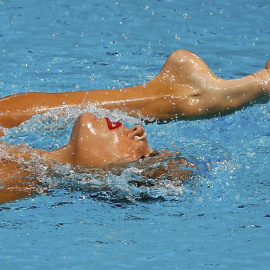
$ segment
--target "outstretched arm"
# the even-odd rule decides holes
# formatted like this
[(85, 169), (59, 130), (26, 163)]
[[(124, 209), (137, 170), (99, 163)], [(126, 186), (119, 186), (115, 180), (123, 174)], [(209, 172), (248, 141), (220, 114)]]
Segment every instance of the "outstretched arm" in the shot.
[(10, 96), (0, 99), (0, 126), (8, 128), (15, 126), (37, 114), (43, 113), (49, 110), (63, 105), (75, 107), (80, 105), (83, 109), (90, 102), (100, 107), (111, 109), (117, 108), (128, 113), (133, 116), (155, 118), (161, 120), (165, 120), (182, 119), (194, 117), (207, 117), (221, 113), (225, 113), (239, 108), (260, 97), (269, 95), (270, 89), (270, 60), (266, 63), (266, 68), (259, 71), (253, 74), (239, 79), (225, 80), (217, 77), (199, 57), (189, 51), (179, 50), (171, 54), (168, 58), (159, 74), (152, 80), (142, 85), (121, 89), (99, 90), (73, 92), (65, 93), (28, 93)]

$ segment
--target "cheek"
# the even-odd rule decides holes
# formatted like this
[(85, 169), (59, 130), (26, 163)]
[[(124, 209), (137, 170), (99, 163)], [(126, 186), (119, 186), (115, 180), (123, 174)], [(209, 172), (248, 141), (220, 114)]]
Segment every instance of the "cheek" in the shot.
[(136, 151), (134, 151), (134, 147), (131, 143), (130, 140), (120, 139), (116, 142), (112, 145), (114, 146), (109, 148), (115, 153), (115, 154), (121, 158), (128, 158), (128, 157), (136, 155)]
[(140, 142), (136, 142), (133, 146), (133, 150), (140, 154), (144, 153), (144, 151), (146, 147), (147, 144), (142, 141), (138, 141)]
[(130, 141), (124, 145), (121, 146), (120, 151), (124, 154), (125, 152), (126, 156), (132, 157), (130, 158), (134, 161), (140, 159), (144, 152), (144, 144), (140, 142), (130, 142)]
[(116, 133), (111, 136), (108, 136), (101, 144), (102, 147), (105, 148), (108, 155), (117, 159), (123, 159), (128, 160), (131, 162), (135, 161), (139, 159), (140, 159), (144, 152), (145, 144), (144, 142), (136, 142), (119, 133)]

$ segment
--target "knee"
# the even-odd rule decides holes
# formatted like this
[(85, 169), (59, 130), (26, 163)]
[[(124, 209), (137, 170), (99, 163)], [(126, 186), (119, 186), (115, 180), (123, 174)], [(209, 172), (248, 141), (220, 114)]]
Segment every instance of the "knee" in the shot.
[(190, 51), (186, 50), (184, 50), (180, 49), (173, 52), (169, 57), (170, 59), (179, 63), (183, 62), (192, 61), (198, 60), (200, 58), (195, 54)]
[(176, 50), (178, 51), (174, 51), (168, 58), (164, 66), (165, 68), (166, 69), (173, 70), (171, 71), (178, 72), (180, 68), (182, 72), (185, 72), (185, 70), (189, 70), (199, 65), (201, 66), (203, 63), (203, 61), (195, 54), (189, 51), (185, 50)]

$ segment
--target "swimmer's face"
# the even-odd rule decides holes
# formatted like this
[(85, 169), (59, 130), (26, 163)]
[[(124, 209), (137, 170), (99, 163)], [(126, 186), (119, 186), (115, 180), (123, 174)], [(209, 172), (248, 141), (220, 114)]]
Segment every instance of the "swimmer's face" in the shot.
[(152, 152), (152, 150), (149, 146), (146, 139), (146, 134), (142, 126), (137, 125), (130, 129), (127, 128), (119, 122), (112, 122), (107, 118), (101, 118), (99, 119), (90, 114), (81, 114), (75, 122), (73, 129), (70, 142), (73, 146), (73, 165), (91, 166), (95, 166), (99, 167), (111, 164), (122, 164), (136, 161), (143, 157), (149, 156)]

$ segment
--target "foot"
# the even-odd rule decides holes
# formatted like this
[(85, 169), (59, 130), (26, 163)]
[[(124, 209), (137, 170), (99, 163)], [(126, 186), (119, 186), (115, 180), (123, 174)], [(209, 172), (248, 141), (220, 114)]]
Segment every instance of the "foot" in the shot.
[(242, 78), (227, 80), (219, 78), (215, 75), (201, 58), (190, 52), (182, 50), (178, 50), (169, 56), (160, 73), (158, 78), (162, 78), (164, 85), (161, 92), (168, 97), (165, 101), (168, 102), (161, 108), (173, 112), (178, 118), (189, 117), (201, 117), (215, 115), (221, 113), (225, 113), (233, 111), (254, 100), (270, 92), (270, 58), (266, 64), (266, 68), (255, 73), (251, 76), (247, 76)]

